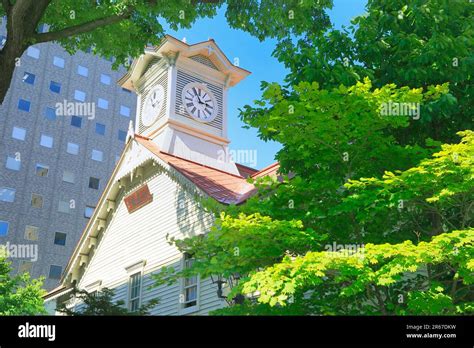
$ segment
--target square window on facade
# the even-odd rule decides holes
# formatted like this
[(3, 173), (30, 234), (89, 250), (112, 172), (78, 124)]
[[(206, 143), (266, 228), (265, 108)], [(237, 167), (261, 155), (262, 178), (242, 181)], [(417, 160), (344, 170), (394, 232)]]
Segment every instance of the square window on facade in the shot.
[(122, 130), (118, 130), (118, 140), (124, 142), (125, 142), (127, 136), (127, 132)]
[(25, 233), (24, 237), (26, 240), (37, 241), (38, 239), (39, 232), (39, 228), (35, 226), (33, 226), (27, 225), (25, 228)]
[(18, 109), (29, 113), (31, 105), (30, 101), (22, 99), (19, 99), (18, 105)]
[(54, 244), (58, 245), (65, 246), (66, 242), (66, 236), (68, 236), (64, 233), (58, 232), (55, 233)]
[(0, 201), (5, 202), (14, 202), (16, 190), (11, 188), (0, 187)]
[(28, 84), (34, 85), (35, 79), (35, 75), (31, 73), (27, 72), (24, 72), (23, 81), (24, 82)]
[(74, 99), (80, 101), (84, 102), (86, 97), (86, 93), (82, 91), (78, 90), (75, 90), (74, 93)]
[(53, 138), (49, 136), (42, 134), (41, 133), (40, 144), (40, 145), (44, 147), (51, 148), (53, 147)]
[(18, 127), (13, 127), (12, 134), (12, 138), (15, 139), (19, 140), (24, 141), (26, 137), (26, 129), (25, 129)]
[(67, 153), (74, 155), (78, 155), (79, 151), (79, 145), (77, 144), (68, 142), (67, 145)]
[(80, 65), (78, 65), (77, 70), (77, 74), (81, 76), (88, 77), (88, 68), (84, 66)]
[(84, 215), (85, 218), (91, 218), (91, 217), (93, 214), (95, 207), (90, 206), (86, 206), (85, 208)]
[(105, 135), (105, 131), (106, 127), (105, 125), (100, 123), (96, 123), (96, 125), (95, 130), (96, 134), (103, 135)]
[(52, 121), (56, 120), (57, 115), (56, 114), (56, 109), (51, 107), (46, 107), (44, 116), (45, 116), (46, 119)]
[(66, 201), (60, 200), (58, 204), (58, 211), (62, 213), (65, 213), (69, 214), (70, 212), (70, 203)]
[(18, 272), (20, 274), (27, 273), (31, 273), (32, 269), (33, 263), (30, 261), (21, 260), (19, 265)]
[(75, 181), (75, 176), (73, 172), (69, 171), (64, 171), (63, 174), (63, 181), (69, 183), (74, 183)]
[(6, 168), (11, 170), (18, 171), (21, 169), (21, 161), (20, 157), (7, 156), (6, 167)]
[(62, 267), (60, 266), (55, 265), (51, 265), (50, 267), (49, 276), (50, 279), (60, 279), (62, 274)]
[(43, 177), (47, 177), (48, 175), (49, 170), (49, 166), (48, 166), (41, 164), (37, 163), (35, 167), (35, 171), (37, 176)]
[(33, 193), (31, 197), (31, 206), (37, 208), (42, 208), (43, 206), (43, 196), (38, 194)]
[(40, 50), (38, 48), (30, 46), (27, 50), (27, 55), (32, 58), (37, 59), (39, 59), (40, 54)]
[(39, 25), (37, 31), (39, 33), (44, 33), (48, 31), (48, 25), (47, 25), (43, 23)]
[(57, 82), (53, 81), (50, 82), (50, 87), (49, 87), (51, 92), (56, 93), (58, 93), (59, 95), (61, 88), (61, 84)]
[(71, 126), (78, 127), (76, 128), (81, 128), (82, 126), (82, 117), (76, 116), (72, 116), (71, 119)]
[(92, 177), (90, 177), (89, 180), (89, 188), (97, 190), (99, 189), (100, 179)]
[(130, 117), (130, 108), (122, 105), (120, 107), (120, 115), (127, 117)]
[(0, 49), (3, 48), (6, 43), (6, 37), (2, 35), (0, 35)]
[(8, 235), (9, 226), (9, 222), (0, 220), (0, 237), (4, 237)]
[(64, 68), (65, 64), (65, 60), (62, 58), (55, 56), (54, 55), (53, 61), (53, 65), (60, 68)]
[(108, 101), (105, 99), (99, 98), (98, 101), (98, 107), (102, 109), (108, 109)]
[(93, 149), (91, 155), (91, 159), (97, 161), (102, 162), (103, 160), (103, 152), (98, 150)]
[(110, 85), (111, 83), (111, 76), (106, 74), (101, 74), (100, 78), (100, 82), (106, 85)]

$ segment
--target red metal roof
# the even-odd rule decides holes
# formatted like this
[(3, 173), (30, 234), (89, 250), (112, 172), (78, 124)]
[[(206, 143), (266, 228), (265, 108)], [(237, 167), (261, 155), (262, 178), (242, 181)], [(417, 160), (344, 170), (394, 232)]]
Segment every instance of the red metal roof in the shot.
[(265, 168), (261, 171), (257, 171), (245, 166), (238, 165), (239, 172), (247, 174), (245, 177), (236, 175), (211, 167), (166, 153), (160, 150), (156, 144), (147, 138), (140, 135), (135, 135), (136, 142), (138, 142), (175, 169), (191, 181), (211, 197), (224, 204), (238, 204), (243, 202), (256, 192), (255, 186), (246, 181), (248, 176), (252, 172), (251, 178), (255, 178), (270, 175), (276, 175), (279, 168), (278, 162)]

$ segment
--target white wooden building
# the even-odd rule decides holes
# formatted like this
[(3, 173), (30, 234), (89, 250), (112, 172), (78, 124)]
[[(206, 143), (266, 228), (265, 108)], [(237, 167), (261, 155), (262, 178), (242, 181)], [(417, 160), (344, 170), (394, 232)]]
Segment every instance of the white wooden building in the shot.
[(259, 172), (234, 163), (228, 158), (227, 117), (227, 91), (247, 76), (249, 72), (232, 64), (213, 40), (190, 45), (170, 36), (166, 36), (159, 47), (147, 48), (142, 56), (134, 61), (129, 71), (118, 83), (123, 87), (134, 91), (139, 95), (135, 126), (130, 126), (126, 146), (89, 222), (73, 253), (63, 275), (60, 286), (45, 296), (47, 307), (53, 313), (58, 302), (67, 301), (73, 305), (81, 305), (67, 298), (74, 285), (91, 293), (105, 287), (115, 290), (115, 300), (124, 300), (129, 309), (133, 310), (152, 299), (158, 298), (160, 302), (150, 313), (157, 315), (202, 315), (226, 305), (226, 301), (217, 297), (217, 287), (210, 279), (190, 278), (171, 286), (149, 287), (154, 283), (150, 276), (164, 266), (185, 267), (186, 263), (182, 254), (168, 242), (166, 236), (180, 238), (206, 233), (213, 222), (213, 217), (200, 208), (196, 197), (210, 197), (222, 204), (242, 203), (254, 192), (254, 187), (245, 181), (248, 176), (274, 175), (279, 165), (273, 165)]

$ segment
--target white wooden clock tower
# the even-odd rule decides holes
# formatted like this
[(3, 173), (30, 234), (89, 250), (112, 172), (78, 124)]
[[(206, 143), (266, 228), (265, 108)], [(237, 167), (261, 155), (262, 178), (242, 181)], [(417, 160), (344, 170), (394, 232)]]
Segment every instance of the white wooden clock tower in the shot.
[(161, 151), (231, 173), (239, 175), (236, 165), (225, 156), (229, 142), (227, 135), (227, 89), (237, 84), (251, 73), (232, 64), (212, 39), (207, 41), (190, 45), (167, 34), (160, 46), (146, 49), (144, 54), (134, 61), (129, 71), (119, 82), (122, 87), (135, 91), (138, 95), (138, 99), (135, 126), (135, 133), (150, 138), (157, 144)]

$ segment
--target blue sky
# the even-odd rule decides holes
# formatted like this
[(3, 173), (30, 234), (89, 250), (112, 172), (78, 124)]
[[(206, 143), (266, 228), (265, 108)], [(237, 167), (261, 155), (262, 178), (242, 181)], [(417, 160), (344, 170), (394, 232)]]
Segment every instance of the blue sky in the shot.
[[(274, 162), (275, 153), (282, 147), (276, 142), (264, 142), (258, 138), (256, 129), (242, 129), (243, 124), (238, 117), (239, 113), (238, 109), (247, 104), (253, 105), (253, 101), (259, 99), (261, 95), (260, 86), (261, 81), (282, 83), (287, 72), (282, 63), (280, 63), (271, 55), (276, 43), (276, 40), (267, 40), (260, 42), (249, 34), (239, 30), (231, 29), (228, 25), (224, 16), (224, 11), (220, 10), (217, 16), (211, 19), (198, 20), (191, 29), (180, 30), (176, 31), (168, 30), (169, 34), (181, 39), (185, 37), (188, 44), (194, 43), (213, 38), (231, 61), (237, 57), (241, 67), (250, 70), (252, 74), (236, 86), (230, 89), (228, 99), (228, 115), (229, 119), (228, 134), (231, 141), (230, 150), (249, 150), (251, 154), (256, 154), (256, 163), (242, 163), (260, 169)], [(332, 21), (336, 26), (347, 25), (352, 18), (364, 13), (366, 0), (334, 0), (334, 7), (329, 13)], [(239, 162), (238, 157), (235, 162)]]

